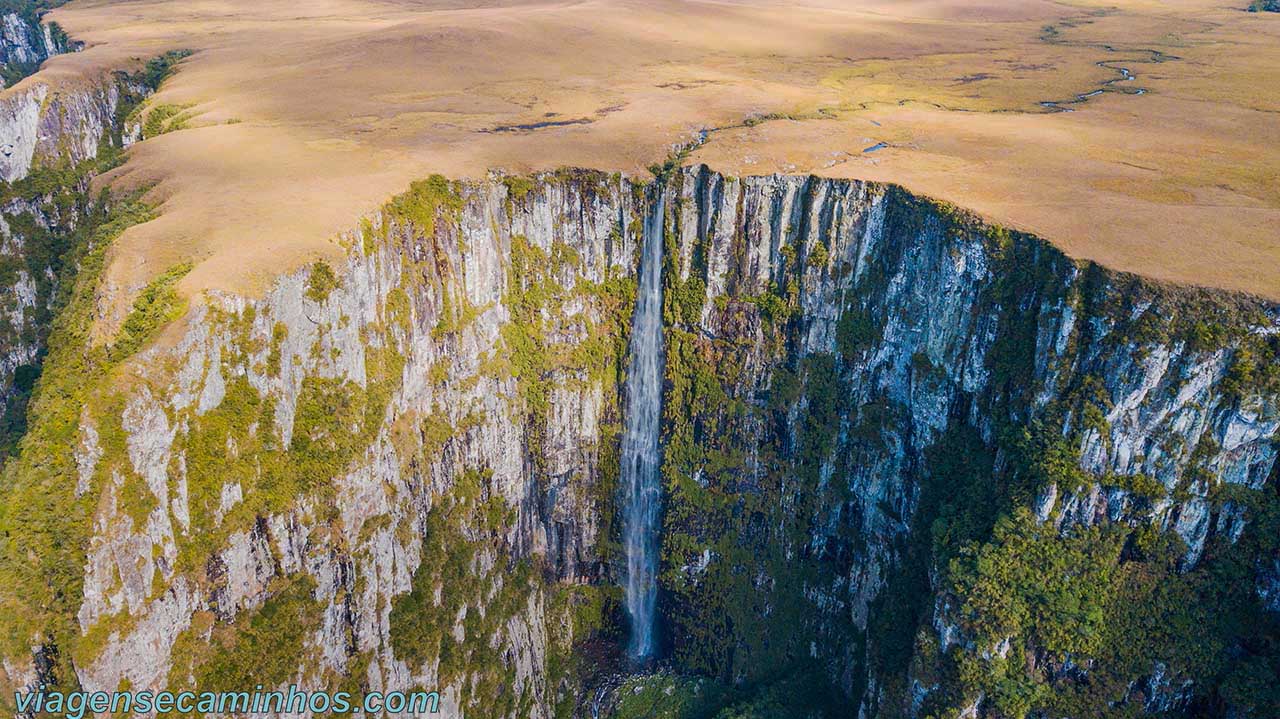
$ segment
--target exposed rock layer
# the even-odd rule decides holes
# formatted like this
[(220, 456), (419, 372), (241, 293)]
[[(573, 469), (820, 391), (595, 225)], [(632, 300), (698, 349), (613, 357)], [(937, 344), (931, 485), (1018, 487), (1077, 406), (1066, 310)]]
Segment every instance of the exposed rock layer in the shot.
[(42, 23), (33, 6), (22, 8), (23, 12), (12, 11), (0, 13), (0, 87), (13, 85), (18, 80), (36, 71), (40, 64), (49, 57), (71, 50), (73, 46), (58, 25)]
[(59, 290), (74, 275), (74, 256), (86, 246), (83, 228), (96, 206), (89, 189), (92, 177), (113, 165), (120, 151), (138, 137), (139, 130), (129, 113), (158, 86), (165, 73), (106, 74), (83, 86), (53, 87), (38, 77), (0, 96), (0, 192), (0, 382), (0, 452), (5, 453), (22, 430), (27, 398), (40, 369)]
[[(994, 513), (1024, 507), (1031, 522), (1063, 542), (1091, 525), (1152, 528), (1181, 540), (1177, 560), (1184, 572), (1247, 537), (1251, 497), (1273, 484), (1280, 406), (1273, 363), (1280, 312), (1248, 298), (1157, 286), (1071, 261), (1039, 240), (984, 226), (972, 218), (884, 185), (797, 177), (729, 178), (691, 167), (653, 189), (587, 171), (459, 185), (437, 178), (421, 182), (347, 237), (349, 261), (282, 278), (263, 300), (219, 296), (191, 312), (179, 338), (123, 360), (105, 351), (90, 385), (57, 413), (76, 418), (65, 464), (75, 474), (44, 484), (81, 530), (70, 550), (83, 574), (53, 577), (10, 545), (5, 576), (35, 579), (75, 604), (62, 626), (36, 608), (19, 646), (55, 647), (88, 690), (233, 685), (238, 657), (253, 656), (272, 686), (441, 689), (448, 716), (551, 716), (580, 703), (577, 644), (597, 637), (617, 645), (619, 395), (641, 229), (651, 198), (665, 193), (664, 334), (668, 339), (663, 431), (665, 502), (660, 604), (675, 665), (741, 684), (765, 680), (785, 666), (817, 665), (830, 680), (832, 701), (858, 704), (867, 717), (921, 713), (932, 701), (987, 713), (987, 684), (946, 682), (920, 645), (974, 656), (1060, 658), (1014, 631), (988, 647), (946, 565), (949, 539), (936, 540), (944, 490), (969, 473)], [(1186, 706), (1198, 689), (1183, 667), (1150, 666), (1133, 677), (1147, 709)], [(37, 482), (38, 425), (9, 469), (11, 504)], [(12, 687), (37, 683), (41, 660), (11, 648), (4, 668)], [(298, 636), (263, 645), (254, 623), (285, 615)], [(883, 626), (900, 592), (913, 595), (905, 637)], [(1275, 570), (1259, 557), (1254, 600), (1274, 605)], [(993, 535), (988, 525), (963, 536), (981, 545)], [(1050, 466), (1044, 444), (1066, 459)]]

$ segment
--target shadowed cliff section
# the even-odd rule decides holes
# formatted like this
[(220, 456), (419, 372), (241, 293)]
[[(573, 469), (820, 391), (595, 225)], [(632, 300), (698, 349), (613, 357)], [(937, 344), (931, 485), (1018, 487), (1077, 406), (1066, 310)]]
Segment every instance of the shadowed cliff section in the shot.
[(147, 287), (123, 325), (139, 331), (95, 346), (86, 329), (99, 276), (84, 272), (55, 332), (18, 456), (5, 468), (0, 563), (0, 614), (9, 689), (51, 680), (62, 686), (222, 689), (248, 681), (246, 657), (265, 684), (372, 690), (439, 688), (449, 715), (551, 718), (585, 711), (601, 668), (617, 661), (622, 644), (619, 454), (622, 390), (644, 219), (662, 196), (664, 370), (661, 437), (664, 506), (658, 605), (673, 671), (705, 679), (732, 712), (768, 711), (786, 686), (814, 717), (865, 707), (868, 716), (1094, 714), (1113, 703), (1135, 713), (1267, 712), (1276, 699), (1263, 681), (1277, 660), (1276, 435), (1280, 420), (1276, 306), (1243, 296), (1160, 285), (1070, 260), (1045, 243), (887, 185), (796, 176), (732, 177), (688, 167), (657, 184), (582, 170), (472, 182), (422, 179), (342, 238), (346, 259), (282, 277), (261, 300), (215, 294), (166, 331), (181, 302), (168, 283)]
[(0, 106), (8, 139), (0, 172), (0, 300), (3, 304), (0, 313), (0, 458), (11, 454), (26, 428), (27, 404), (42, 369), (50, 327), (65, 304), (96, 228), (105, 222), (110, 195), (93, 191), (92, 180), (123, 163), (123, 150), (144, 135), (142, 116), (152, 117), (144, 101), (170, 76), (184, 53), (170, 53), (147, 62), (131, 72), (120, 71), (100, 78), (97, 84), (71, 91), (54, 91), (39, 82), (30, 83), (26, 90), (6, 96)]
[(664, 547), (664, 610), (676, 663), (739, 686), (768, 686), (788, 666), (817, 665), (831, 678), (832, 708), (857, 702), (871, 716), (1023, 716), (1031, 712), (1093, 717), (1117, 705), (1128, 711), (1221, 714), (1275, 707), (1276, 693), (1255, 682), (1277, 662), (1274, 584), (1276, 431), (1280, 426), (1277, 308), (1247, 297), (1160, 285), (1072, 260), (1035, 238), (988, 225), (965, 212), (891, 187), (794, 177), (733, 179), (703, 169), (688, 171), (675, 183), (666, 277), (668, 357), (663, 476), (668, 493)]

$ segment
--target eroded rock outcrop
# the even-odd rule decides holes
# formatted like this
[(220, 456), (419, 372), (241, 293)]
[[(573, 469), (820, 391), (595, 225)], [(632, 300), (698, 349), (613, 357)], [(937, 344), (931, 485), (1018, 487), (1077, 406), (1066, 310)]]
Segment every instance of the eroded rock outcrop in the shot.
[(110, 73), (80, 85), (52, 86), (39, 76), (0, 94), (0, 224), (0, 454), (7, 454), (25, 429), (26, 404), (41, 368), (46, 338), (57, 310), (59, 288), (71, 281), (79, 256), (91, 241), (84, 228), (105, 211), (100, 199), (91, 195), (91, 178), (117, 164), (120, 152), (139, 136), (138, 119), (130, 115), (167, 75), (177, 57), (172, 55), (152, 61), (143, 71)]
[[(873, 716), (1008, 712), (1007, 666), (1029, 675), (1024, 708), (1039, 710), (1087, 676), (1149, 711), (1190, 706), (1204, 681), (1182, 657), (1127, 656), (1112, 668), (1101, 622), (1121, 620), (1111, 595), (1145, 588), (1120, 581), (1141, 567), (1169, 587), (1240, 554), (1251, 582), (1232, 601), (1274, 605), (1274, 571), (1252, 530), (1273, 487), (1280, 402), (1275, 373), (1277, 308), (1248, 298), (1161, 286), (1072, 261), (1050, 247), (886, 185), (799, 177), (731, 178), (693, 167), (652, 187), (589, 171), (457, 185), (439, 177), (420, 182), (346, 237), (349, 260), (283, 277), (262, 300), (217, 295), (189, 312), (179, 338), (133, 355), (124, 339), (88, 352), (86, 367), (54, 363), (49, 373), (83, 372), (82, 389), (36, 409), (32, 433), (8, 470), (10, 506), (37, 496), (66, 515), (23, 530), (32, 555), (6, 548), (4, 577), (32, 583), (31, 597), (3, 596), (7, 612), (38, 628), (7, 647), (8, 684), (30, 687), (41, 673), (29, 647), (58, 647), (62, 669), (87, 689), (234, 688), (252, 676), (271, 687), (440, 688), (448, 716), (550, 716), (580, 705), (580, 643), (618, 640), (616, 513), (621, 376), (644, 216), (657, 192), (665, 193), (664, 332), (667, 348), (663, 433), (665, 508), (660, 600), (666, 652), (678, 668), (746, 686), (796, 666), (828, 679), (811, 697)], [(141, 332), (177, 298), (157, 283), (124, 325)], [(1039, 606), (1021, 594), (1045, 590), (1081, 611), (1028, 628)], [(1081, 571), (1064, 589), (1035, 570), (1058, 562)], [(1016, 613), (976, 601), (999, 587), (1020, 604)], [(57, 537), (60, 562), (38, 554)], [(1102, 587), (1096, 607), (1076, 589)], [(1223, 655), (1238, 648), (1224, 628)]]
[(20, 7), (21, 12), (11, 11), (0, 13), (0, 87), (11, 86), (22, 78), (35, 72), (41, 63), (51, 56), (77, 49), (76, 44), (71, 42), (59, 26), (41, 21), (33, 5), (24, 8)]

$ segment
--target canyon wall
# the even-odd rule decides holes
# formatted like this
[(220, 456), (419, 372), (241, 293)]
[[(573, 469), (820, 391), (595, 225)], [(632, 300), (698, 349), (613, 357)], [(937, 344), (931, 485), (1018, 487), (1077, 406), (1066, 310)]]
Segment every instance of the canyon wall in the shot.
[(140, 112), (144, 101), (170, 72), (179, 55), (170, 55), (155, 59), (136, 72), (105, 73), (95, 79), (78, 84), (51, 85), (39, 76), (0, 95), (0, 226), (0, 455), (8, 455), (25, 429), (27, 401), (41, 369), (48, 331), (88, 241), (87, 225), (101, 222), (105, 206), (89, 191), (92, 178), (120, 163), (122, 150), (141, 136)]
[[(239, 688), (245, 681), (331, 687), (339, 681), (381, 689), (441, 688), (450, 715), (549, 716), (559, 704), (573, 705), (571, 640), (601, 626), (606, 603), (617, 603), (601, 557), (617, 482), (618, 368), (633, 300), (638, 200), (622, 178), (566, 175), (517, 202), (503, 182), (463, 189), (439, 177), (418, 183), (350, 237), (352, 259), (339, 269), (320, 264), (282, 281), (261, 301), (221, 296), (194, 310), (178, 345), (127, 356), (147, 334), (145, 316), (169, 317), (178, 267), (147, 290), (125, 324), (126, 337), (88, 354), (51, 352), (45, 381), (32, 407), (34, 425), (10, 471), (12, 508), (57, 484), (56, 511), (46, 505), (11, 548), (37, 546), (59, 554), (56, 565), (85, 567), (83, 575), (56, 577), (21, 557), (7, 566), (72, 617), (37, 612), (37, 657), (8, 665), (11, 684), (40, 682), (39, 656), (58, 655), (57, 680), (92, 688), (177, 686)], [(55, 550), (50, 516), (67, 513), (87, 523), (74, 542)], [(82, 270), (70, 308), (92, 306), (93, 276)], [(268, 617), (286, 618), (291, 630), (284, 638), (251, 631)], [(53, 378), (72, 376), (74, 384), (60, 397)], [(75, 417), (69, 425), (44, 421), (50, 416)]]
[(589, 688), (625, 643), (618, 585), (625, 566), (618, 515), (623, 372), (646, 214), (663, 197), (663, 511), (658, 605), (661, 651), (673, 669), (745, 689), (795, 674), (807, 678), (803, 703), (832, 716), (1095, 716), (1099, 706), (1135, 711), (1255, 711), (1257, 675), (1271, 669), (1279, 587), (1275, 463), (1280, 413), (1277, 307), (1247, 297), (1158, 285), (1069, 259), (1048, 245), (887, 185), (800, 177), (732, 178), (690, 167), (652, 184), (582, 170), (460, 184), (438, 177), (420, 181), (344, 237), (349, 259), (282, 277), (263, 299), (209, 296), (189, 308), (172, 287), (188, 266), (175, 266), (142, 291), (119, 336), (95, 347), (89, 331), (103, 252), (113, 235), (149, 210), (122, 198), (81, 228), (91, 238), (55, 325), (18, 454), (5, 465), (0, 597), (6, 688), (53, 684), (94, 690), (266, 686), (441, 689), (447, 716), (565, 716), (583, 712)]
[(78, 49), (77, 45), (71, 41), (56, 23), (45, 23), (41, 21), (40, 12), (34, 3), (18, 0), (0, 6), (0, 88), (11, 86), (21, 79), (35, 72), (43, 61), (54, 55)]
[(1280, 414), (1277, 307), (1268, 303), (1208, 291), (1160, 286), (1069, 259), (1037, 239), (985, 225), (961, 211), (882, 186), (799, 177), (725, 178), (703, 169), (687, 171), (671, 191), (678, 194), (667, 265), (668, 347), (663, 476), (668, 490), (664, 535), (664, 609), (674, 658), (683, 665), (741, 684), (765, 680), (782, 666), (815, 665), (834, 679), (833, 713), (866, 716), (1096, 716), (1108, 710), (1225, 712), (1262, 699), (1243, 687), (1275, 668), (1276, 451)]

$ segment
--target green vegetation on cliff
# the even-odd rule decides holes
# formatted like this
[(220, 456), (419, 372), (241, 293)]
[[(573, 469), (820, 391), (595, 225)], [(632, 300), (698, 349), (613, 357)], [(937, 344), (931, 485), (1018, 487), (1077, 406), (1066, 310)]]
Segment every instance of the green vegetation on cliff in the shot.
[[(660, 586), (672, 656), (678, 668), (762, 692), (782, 674), (802, 668), (814, 681), (807, 687), (803, 709), (821, 713), (837, 693), (823, 681), (823, 658), (813, 662), (814, 646), (838, 646), (852, 641), (847, 628), (814, 621), (805, 587), (820, 586), (849, 559), (846, 550), (812, 545), (815, 518), (848, 499), (837, 486), (822, 486), (820, 468), (836, 454), (837, 428), (848, 408), (839, 398), (845, 393), (835, 357), (825, 354), (775, 364), (767, 398), (750, 391), (750, 363), (761, 350), (771, 359), (785, 352), (798, 297), (793, 282), (786, 291), (770, 288), (758, 296), (712, 302), (715, 321), (722, 326), (752, 328), (757, 317), (763, 336), (710, 336), (698, 328), (707, 299), (704, 278), (709, 238), (701, 238), (691, 251), (689, 278), (681, 282), (674, 237), (668, 235), (664, 276), (666, 366), (662, 440), (665, 505)], [(762, 445), (747, 439), (760, 422), (769, 429)], [(729, 711), (724, 716), (764, 716), (743, 706), (741, 714)], [(781, 431), (794, 419), (796, 434)]]
[[(1257, 329), (1273, 322), (1252, 299), (1156, 285), (1073, 262), (1035, 238), (984, 225), (968, 213), (888, 188), (885, 236), (847, 294), (833, 327), (835, 354), (797, 352), (809, 327), (802, 296), (832, 261), (827, 245), (801, 246), (784, 236), (777, 255), (782, 268), (761, 293), (716, 297), (709, 307), (711, 328), (702, 324), (707, 237), (695, 237), (688, 280), (679, 280), (678, 247), (667, 247), (667, 392), (664, 399), (663, 609), (676, 668), (744, 686), (764, 686), (784, 667), (801, 665), (815, 654), (830, 676), (830, 694), (864, 699), (870, 716), (953, 716), (977, 700), (992, 715), (1129, 716), (1151, 702), (1188, 713), (1275, 705), (1277, 692), (1257, 678), (1275, 669), (1277, 629), (1253, 588), (1257, 563), (1277, 551), (1255, 537), (1272, 535), (1275, 494), (1229, 485), (1212, 504), (1224, 513), (1242, 510), (1246, 535), (1234, 543), (1213, 532), (1203, 558), (1190, 572), (1183, 565), (1186, 548), (1173, 530), (1152, 522), (1155, 502), (1190, 500), (1190, 482), (1223, 486), (1205, 462), (1218, 451), (1211, 436), (1198, 437), (1183, 484), (1169, 489), (1145, 474), (1095, 476), (1081, 468), (1080, 447), (1090, 435), (1108, 443), (1112, 399), (1103, 375), (1169, 347), (1207, 361), (1221, 351), (1227, 368), (1217, 392), (1223, 407), (1254, 407), (1258, 397), (1276, 396), (1280, 342)], [(902, 339), (884, 334), (891, 268), (930, 260), (905, 254), (931, 251), (935, 242), (955, 261), (972, 242), (990, 259), (992, 282), (980, 285), (975, 311), (990, 319), (994, 340), (984, 364), (992, 380), (984, 395), (959, 392), (945, 430), (902, 467), (892, 463), (920, 439), (920, 410), (884, 394), (885, 376), (863, 397), (851, 380), (869, 351)], [(1030, 509), (1052, 487), (1060, 498), (1095, 487), (1128, 497), (1124, 516), (1077, 526), (1036, 520)], [(1065, 357), (1088, 350), (1082, 371), (1066, 365), (1048, 404), (1037, 404), (1049, 307), (1070, 307), (1077, 329), (1061, 340)], [(888, 556), (883, 584), (868, 608), (865, 633), (838, 612), (843, 583), (876, 555)], [(904, 472), (910, 497), (901, 505), (849, 495), (851, 478), (867, 472)], [(930, 391), (954, 381), (923, 349), (911, 356), (909, 384)], [(952, 622), (963, 644), (940, 647), (936, 621)], [(872, 518), (904, 529), (866, 531)], [(1149, 686), (1154, 672), (1164, 672), (1165, 686)]]
[(196, 675), (196, 684), (201, 690), (226, 692), (241, 691), (259, 684), (274, 688), (295, 678), (299, 657), (303, 656), (309, 635), (321, 624), (323, 606), (314, 598), (315, 582), (307, 574), (278, 582), (263, 606), (238, 617), (233, 623), (197, 628), (212, 629), (213, 635), (209, 644), (194, 644), (190, 663), (184, 666), (178, 661), (170, 675), (177, 677), (179, 671), (193, 671)]
[(186, 312), (187, 304), (174, 288), (175, 284), (190, 271), (192, 265), (188, 262), (172, 267), (151, 280), (135, 300), (118, 335), (110, 347), (109, 355), (113, 361), (120, 361), (134, 354), (151, 339), (159, 328), (179, 318)]
[[(122, 133), (126, 120), (151, 92), (176, 70), (176, 65), (188, 52), (170, 52), (148, 61), (140, 71), (126, 76), (119, 86), (120, 94), (116, 115), (105, 136), (100, 138), (95, 156), (73, 164), (65, 155), (55, 160), (38, 160), (27, 176), (12, 183), (0, 182), (0, 205), (6, 206), (2, 216), (15, 240), (0, 252), (0, 286), (13, 288), (21, 275), (34, 285), (34, 302), (0, 322), (0, 347), (32, 343), (37, 349), (35, 361), (17, 367), (0, 416), (0, 459), (13, 454), (28, 425), (28, 404), (43, 367), (44, 343), (56, 317), (69, 298), (86, 240), (101, 221), (102, 199), (94, 195), (89, 187), (92, 178), (117, 166), (122, 160)], [(21, 326), (12, 325), (14, 315), (24, 317)], [(5, 378), (0, 378), (0, 391), (4, 390)]]
[[(506, 658), (499, 651), (511, 639), (512, 623), (544, 624), (529, 631), (547, 631), (550, 643), (541, 675), (551, 690), (557, 716), (570, 717), (579, 699), (573, 691), (580, 673), (589, 669), (575, 652), (582, 642), (608, 630), (607, 616), (618, 603), (615, 587), (560, 583), (547, 579), (552, 569), (536, 558), (517, 556), (509, 544), (516, 513), (496, 491), (491, 470), (468, 468), (433, 506), (426, 520), (420, 561), (410, 592), (395, 599), (391, 613), (393, 650), (414, 668), (435, 666), (442, 684), (461, 683), (463, 707), (486, 716), (527, 715), (533, 695), (529, 686), (517, 685), (514, 661), (532, 661), (532, 657)], [(515, 383), (516, 397), (511, 410), (525, 428), (527, 458), (538, 482), (543, 482), (546, 431), (553, 391), (601, 385), (604, 391), (595, 494), (580, 500), (591, 503), (584, 511), (603, 513), (617, 481), (618, 365), (625, 346), (624, 331), (635, 283), (608, 270), (603, 282), (584, 281), (583, 257), (559, 238), (544, 248), (517, 234), (511, 238), (503, 304), (510, 320), (499, 327), (500, 349), (480, 365), (481, 376)], [(393, 202), (388, 234), (398, 225), (433, 244), (435, 257), (426, 275), (454, 279), (451, 248), (441, 243), (455, 236), (462, 200), (457, 187), (435, 179)], [(471, 307), (456, 286), (442, 281), (436, 325), (431, 330), (432, 340), (448, 345), (490, 308)], [(420, 419), (418, 437), (405, 425), (401, 446), (413, 447), (414, 466), (425, 468), (444, 447), (458, 440), (466, 428), (452, 428), (438, 415)], [(509, 177), (507, 212), (519, 212), (532, 187)], [(442, 362), (434, 382), (463, 382)], [(565, 178), (567, 182), (592, 183), (600, 179), (590, 174)]]
[[(0, 506), (0, 645), (7, 656), (18, 656), (35, 642), (74, 647), (78, 633), (73, 624), (80, 602), (90, 515), (97, 493), (75, 493), (78, 470), (73, 451), (80, 441), (79, 427), (82, 414), (90, 407), (92, 390), (110, 373), (117, 360), (103, 345), (94, 345), (91, 339), (94, 294), (109, 243), (131, 225), (150, 219), (150, 209), (133, 199), (108, 202), (104, 197), (79, 229), (74, 255), (65, 260), (80, 269), (67, 286), (51, 331), (45, 372), (36, 386), (29, 409), (31, 431), (20, 441), (19, 454), (4, 465), (4, 498)], [(71, 652), (63, 650), (58, 655), (63, 664), (56, 668), (58, 680), (70, 686), (75, 680), (69, 664)]]
[(524, 614), (525, 604), (537, 595), (537, 579), (527, 560), (516, 560), (505, 552), (490, 549), (504, 546), (503, 535), (515, 517), (505, 500), (491, 491), (490, 473), (468, 470), (454, 485), (448, 497), (442, 498), (427, 517), (420, 565), (414, 575), (411, 591), (395, 599), (390, 614), (392, 649), (414, 669), (434, 664), (442, 687), (461, 681), (460, 705), (488, 716), (505, 716), (518, 709), (527, 711), (528, 694), (521, 695), (514, 684), (514, 667), (503, 661), (498, 652), (508, 620)]

